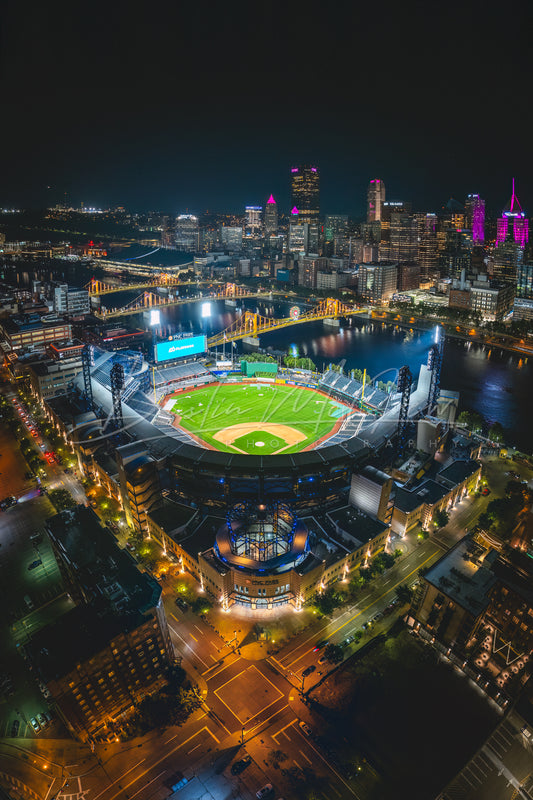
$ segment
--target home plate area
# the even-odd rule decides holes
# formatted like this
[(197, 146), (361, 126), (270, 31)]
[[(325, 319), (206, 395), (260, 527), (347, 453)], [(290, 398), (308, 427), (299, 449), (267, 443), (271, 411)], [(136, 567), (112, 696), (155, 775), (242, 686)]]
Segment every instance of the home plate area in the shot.
[(225, 445), (229, 445), (242, 453), (265, 454), (273, 454), (282, 452), (286, 449), (305, 440), (306, 436), (295, 428), (286, 425), (274, 423), (256, 423), (243, 423), (230, 426), (223, 429), (214, 434), (213, 438)]

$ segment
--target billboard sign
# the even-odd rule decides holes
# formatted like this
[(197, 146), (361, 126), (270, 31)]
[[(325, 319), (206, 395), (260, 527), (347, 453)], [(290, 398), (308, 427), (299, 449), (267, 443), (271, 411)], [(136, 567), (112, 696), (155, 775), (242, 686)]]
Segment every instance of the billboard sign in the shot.
[(207, 341), (205, 335), (198, 335), (186, 338), (176, 338), (171, 341), (160, 342), (156, 346), (155, 361), (159, 363), (164, 361), (193, 356), (194, 355), (207, 352)]

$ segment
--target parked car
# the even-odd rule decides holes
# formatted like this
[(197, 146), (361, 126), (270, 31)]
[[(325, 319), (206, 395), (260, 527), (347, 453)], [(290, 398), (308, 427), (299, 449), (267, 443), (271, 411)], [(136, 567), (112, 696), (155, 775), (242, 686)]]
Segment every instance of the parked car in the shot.
[(188, 609), (188, 605), (187, 602), (180, 597), (177, 597), (175, 601), (176, 606), (178, 606), (182, 611), (186, 611)]
[(30, 723), (35, 733), (39, 733), (41, 729), (39, 724), (35, 717), (31, 717)]
[(272, 784), (268, 783), (256, 792), (256, 797), (260, 800), (264, 800), (264, 798), (270, 798), (273, 793), (273, 788)]
[(314, 665), (310, 665), (310, 666), (303, 670), (302, 675), (304, 677), (306, 677), (316, 670), (316, 666)]
[(303, 721), (300, 721), (299, 726), (302, 731), (308, 736), (312, 736), (313, 732), (311, 728)]
[(231, 775), (235, 775), (239, 774), (245, 770), (252, 760), (251, 756), (247, 755), (242, 759), (234, 763), (231, 767)]
[(43, 713), (38, 713), (37, 716), (38, 721), (41, 727), (44, 728), (47, 724), (47, 720)]
[(28, 566), (28, 570), (30, 570), (30, 571), (43, 564), (41, 559), (36, 559)]

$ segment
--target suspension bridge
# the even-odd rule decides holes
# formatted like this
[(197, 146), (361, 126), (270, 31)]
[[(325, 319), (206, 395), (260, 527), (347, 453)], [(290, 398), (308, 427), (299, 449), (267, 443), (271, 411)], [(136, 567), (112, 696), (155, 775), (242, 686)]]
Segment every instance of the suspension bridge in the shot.
[[(226, 283), (214, 291), (206, 294), (201, 294), (195, 297), (176, 297), (158, 294), (149, 291), (145, 291), (125, 306), (118, 308), (111, 308), (101, 307), (92, 312), (101, 319), (107, 319), (136, 314), (148, 309), (158, 307), (173, 306), (197, 302), (203, 302), (211, 300), (246, 298), (267, 298), (271, 299), (274, 294), (284, 294), (280, 292), (260, 289), (253, 291), (233, 283)], [(129, 285), (128, 289), (135, 290), (135, 286)], [(148, 286), (153, 287), (153, 282)], [(105, 293), (101, 290), (100, 294)]]
[(191, 280), (187, 281), (180, 281), (176, 275), (172, 275), (165, 273), (161, 273), (139, 283), (112, 284), (93, 278), (83, 288), (87, 289), (90, 297), (96, 297), (124, 291), (138, 291), (147, 290), (151, 288), (164, 287), (168, 288), (181, 286), (202, 285), (215, 283), (213, 280), (209, 281)]
[(366, 312), (368, 309), (346, 304), (334, 298), (326, 298), (313, 308), (302, 314), (278, 319), (262, 316), (256, 312), (246, 311), (230, 326), (221, 332), (211, 337), (207, 340), (209, 348), (221, 345), (248, 337), (255, 337), (267, 332), (308, 322), (349, 316)]

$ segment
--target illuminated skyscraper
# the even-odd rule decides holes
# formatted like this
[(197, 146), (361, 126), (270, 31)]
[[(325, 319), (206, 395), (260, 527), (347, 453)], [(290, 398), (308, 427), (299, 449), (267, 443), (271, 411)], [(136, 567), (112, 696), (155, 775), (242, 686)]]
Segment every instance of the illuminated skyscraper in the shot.
[(474, 245), (480, 245), (484, 243), (485, 211), (485, 200), (481, 198), (478, 194), (469, 194), (466, 200), (465, 205), (466, 227), (472, 231), (472, 237)]
[(175, 239), (175, 244), (178, 250), (189, 252), (197, 252), (199, 249), (199, 222), (198, 217), (188, 214), (181, 214), (176, 218)]
[(304, 165), (291, 168), (291, 214), (294, 216), (298, 215), (298, 222), (318, 225), (320, 209), (320, 181), (318, 169), (313, 166)]
[(264, 220), (265, 234), (268, 236), (277, 233), (278, 227), (278, 210), (276, 202), (272, 194), (271, 194), (266, 204), (265, 211)]
[(510, 201), (504, 209), (501, 216), (497, 221), (497, 229), (496, 248), (504, 241), (513, 241), (521, 247), (525, 247), (529, 238), (529, 221), (526, 217), (515, 194), (515, 181), (513, 177), (512, 184), (512, 195)]
[(381, 221), (383, 203), (385, 202), (386, 191), (384, 182), (380, 179), (372, 179), (370, 182), (367, 194), (367, 222), (369, 223)]
[(261, 206), (245, 206), (245, 227), (246, 235), (253, 237), (261, 231), (262, 225), (262, 212), (263, 210)]

